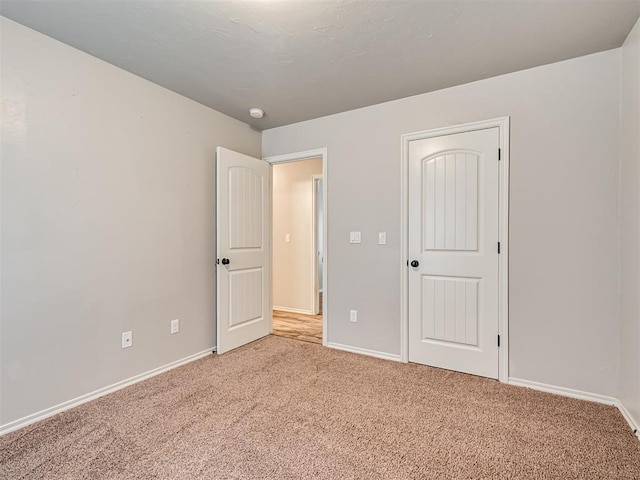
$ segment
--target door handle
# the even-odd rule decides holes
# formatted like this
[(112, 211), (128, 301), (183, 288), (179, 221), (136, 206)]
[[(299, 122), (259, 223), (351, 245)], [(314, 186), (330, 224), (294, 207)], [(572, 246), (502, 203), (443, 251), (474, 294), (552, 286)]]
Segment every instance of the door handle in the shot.
[[(413, 260), (413, 262), (412, 260), (410, 264), (411, 266), (411, 267), (415, 268), (419, 267), (419, 262), (417, 260)], [(224, 260), (223, 261), (224, 263)]]
[(224, 265), (228, 265), (230, 262), (231, 261), (227, 258), (223, 258), (221, 262)]

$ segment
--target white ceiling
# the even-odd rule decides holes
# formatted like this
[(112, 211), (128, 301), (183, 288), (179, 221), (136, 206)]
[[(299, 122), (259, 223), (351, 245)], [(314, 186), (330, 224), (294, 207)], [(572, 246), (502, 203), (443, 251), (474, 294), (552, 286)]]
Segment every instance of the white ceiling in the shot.
[[(370, 0), (318, 1), (237, 0), (233, 1), (107, 0), (60, 0), (30, 1), (1, 0), (0, 11), (2, 15), (252, 125), (264, 129), (409, 96), (600, 51), (620, 46), (640, 14), (640, 0), (609, 1), (605, 0), (470, 1)], [(267, 115), (259, 121), (250, 117), (247, 110), (254, 105), (263, 108)]]

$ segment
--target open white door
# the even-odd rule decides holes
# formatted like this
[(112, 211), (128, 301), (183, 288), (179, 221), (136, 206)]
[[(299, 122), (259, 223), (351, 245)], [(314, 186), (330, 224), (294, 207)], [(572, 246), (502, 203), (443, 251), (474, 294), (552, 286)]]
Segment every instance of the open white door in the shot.
[(499, 235), (499, 127), (414, 140), (409, 143), (409, 361), (498, 379), (499, 367)]
[(217, 153), (217, 352), (221, 354), (269, 334), (272, 320), (270, 282), (271, 284), (270, 251), (271, 234), (270, 219), (270, 163), (219, 147)]

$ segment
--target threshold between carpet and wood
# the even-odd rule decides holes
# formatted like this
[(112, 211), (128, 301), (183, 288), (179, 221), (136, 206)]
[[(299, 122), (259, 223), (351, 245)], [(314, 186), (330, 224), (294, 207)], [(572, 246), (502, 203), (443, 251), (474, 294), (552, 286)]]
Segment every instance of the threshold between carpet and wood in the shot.
[(503, 384), (493, 380), (418, 365), (397, 363), (325, 348), (314, 344), (271, 336), (220, 356), (211, 355), (24, 428), (0, 437), (0, 478), (9, 479), (381, 479), (640, 479), (640, 444), (616, 408)]

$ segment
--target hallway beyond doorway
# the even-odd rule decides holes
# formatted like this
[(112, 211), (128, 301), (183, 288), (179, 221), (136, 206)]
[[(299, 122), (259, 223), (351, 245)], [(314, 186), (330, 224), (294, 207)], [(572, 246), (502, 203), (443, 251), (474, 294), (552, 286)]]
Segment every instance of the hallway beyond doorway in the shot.
[(311, 315), (274, 310), (273, 313), (273, 335), (304, 341), (312, 343), (322, 344), (322, 312), (318, 315)]

